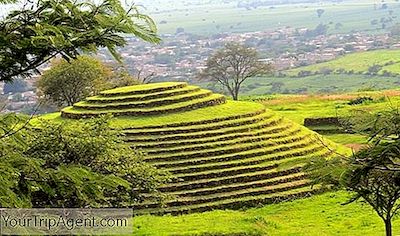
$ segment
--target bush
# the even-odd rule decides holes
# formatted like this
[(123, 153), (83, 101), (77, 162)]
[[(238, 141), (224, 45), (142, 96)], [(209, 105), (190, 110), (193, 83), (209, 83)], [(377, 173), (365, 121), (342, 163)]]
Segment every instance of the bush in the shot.
[[(14, 134), (12, 130), (16, 124), (22, 124), (26, 122), (26, 118), (15, 115), (0, 116), (2, 127), (0, 134), (0, 155), (2, 159), (0, 166), (0, 207), (111, 207), (128, 206), (135, 202), (140, 201), (144, 192), (153, 192), (162, 183), (168, 179), (168, 175), (159, 171), (142, 160), (142, 154), (128, 147), (123, 141), (119, 131), (111, 129), (108, 117), (104, 117), (76, 122), (63, 122), (57, 123), (45, 121), (39, 121), (35, 127), (26, 127)], [(3, 132), (3, 130), (11, 130), (11, 132)]]
[(304, 121), (304, 126), (312, 126), (329, 125), (335, 125), (339, 126), (340, 124), (339, 118), (337, 117), (316, 117), (314, 118), (305, 118)]
[(370, 97), (364, 96), (363, 97), (359, 97), (355, 99), (350, 100), (348, 103), (348, 105), (356, 105), (363, 104), (367, 102), (371, 102), (374, 100)]

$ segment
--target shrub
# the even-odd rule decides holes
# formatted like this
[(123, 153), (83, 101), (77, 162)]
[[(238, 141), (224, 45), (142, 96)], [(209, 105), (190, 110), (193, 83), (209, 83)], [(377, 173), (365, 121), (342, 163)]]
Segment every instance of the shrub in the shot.
[(145, 192), (155, 191), (159, 184), (168, 179), (167, 175), (142, 161), (142, 155), (124, 144), (121, 136), (118, 130), (114, 130), (109, 127), (109, 118), (105, 117), (76, 122), (65, 122), (57, 123), (39, 120), (37, 126), (33, 127), (27, 126), (20, 130), (13, 130), (26, 122), (26, 118), (11, 114), (11, 115), (0, 116), (1, 125), (0, 134), (0, 156), (2, 160), (0, 167), (0, 207), (86, 207), (90, 206), (105, 207), (125, 206), (141, 200), (141, 196)]
[(356, 105), (363, 104), (367, 102), (372, 102), (373, 100), (373, 98), (365, 96), (361, 97), (359, 97), (355, 99), (350, 100), (348, 103), (348, 105)]

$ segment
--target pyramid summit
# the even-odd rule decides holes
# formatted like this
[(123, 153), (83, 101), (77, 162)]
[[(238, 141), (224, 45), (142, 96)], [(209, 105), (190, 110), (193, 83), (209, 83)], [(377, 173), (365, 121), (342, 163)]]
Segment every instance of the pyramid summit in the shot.
[(177, 82), (166, 82), (164, 83), (159, 83), (131, 86), (113, 89), (101, 92), (99, 96), (87, 98), (86, 101), (79, 102), (70, 107), (66, 108), (62, 110), (62, 116), (69, 118), (82, 118), (100, 115), (110, 113), (116, 116), (137, 116), (158, 115), (170, 113), (186, 111), (209, 106), (221, 104), (226, 102), (226, 98), (222, 95), (214, 94), (210, 91), (194, 86), (188, 86), (187, 83)]
[(89, 98), (61, 111), (64, 118), (83, 118), (112, 113), (115, 117), (112, 124), (122, 128), (125, 135), (125, 141), (134, 147), (142, 150), (147, 154), (145, 160), (158, 168), (169, 171), (175, 177), (174, 181), (160, 188), (161, 192), (169, 194), (174, 197), (165, 203), (167, 208), (161, 208), (151, 195), (143, 202), (133, 207), (136, 213), (170, 213), (175, 214), (226, 208), (235, 209), (254, 206), (307, 196), (320, 191), (318, 187), (311, 188), (311, 184), (301, 167), (312, 157), (326, 158), (334, 155), (333, 151), (337, 148), (336, 144), (321, 138), (318, 134), (273, 113), (262, 105), (257, 103), (226, 100), (224, 96), (185, 83), (170, 82), (124, 87), (106, 91), (97, 96)]

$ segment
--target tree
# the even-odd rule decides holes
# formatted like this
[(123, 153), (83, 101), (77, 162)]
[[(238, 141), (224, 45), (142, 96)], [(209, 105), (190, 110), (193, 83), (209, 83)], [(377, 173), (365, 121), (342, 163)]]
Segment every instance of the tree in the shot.
[(396, 108), (394, 110), (373, 115), (358, 114), (355, 118), (359, 124), (355, 124), (357, 130), (370, 132), (370, 140), (371, 144), (366, 148), (353, 155), (349, 158), (341, 156), (329, 159), (314, 159), (307, 165), (306, 169), (310, 172), (312, 177), (316, 182), (328, 184), (332, 184), (338, 187), (342, 187), (349, 191), (354, 193), (353, 197), (347, 202), (349, 203), (362, 199), (372, 207), (385, 224), (386, 236), (392, 236), (392, 219), (399, 213), (400, 205), (400, 113)]
[(200, 77), (205, 78), (220, 84), (227, 90), (234, 100), (238, 100), (238, 96), (240, 91), (241, 85), (249, 78), (260, 75), (264, 75), (271, 72), (272, 68), (270, 64), (260, 62), (258, 58), (258, 54), (256, 50), (237, 43), (227, 43), (224, 48), (218, 50), (207, 59), (206, 64), (206, 68), (200, 73)]
[(146, 84), (152, 82), (157, 73), (153, 72), (150, 72), (144, 73), (144, 67), (137, 69), (134, 70), (135, 74), (134, 78), (142, 84)]
[(317, 9), (317, 14), (319, 19), (325, 11), (324, 9)]
[(395, 24), (395, 25), (391, 27), (390, 31), (390, 35), (393, 36), (400, 36), (400, 24)]
[(335, 30), (338, 30), (343, 27), (343, 24), (339, 22), (340, 23), (336, 23), (335, 26)]
[(328, 26), (324, 24), (320, 23), (322, 24), (317, 25), (315, 29), (311, 30), (307, 30), (305, 34), (306, 37), (315, 37), (320, 35), (324, 35), (326, 34), (328, 30)]
[(88, 56), (79, 56), (76, 60), (72, 60), (69, 62), (65, 60), (56, 60), (52, 62), (52, 66), (50, 70), (44, 72), (38, 81), (38, 88), (45, 99), (50, 101), (61, 107), (66, 105), (70, 106), (79, 101), (91, 95), (94, 95), (100, 91), (109, 88), (110, 86), (108, 79), (112, 74), (111, 69), (102, 64), (99, 60)]
[(175, 34), (180, 34), (185, 32), (185, 29), (182, 27), (178, 27), (176, 30)]
[(124, 142), (119, 131), (111, 128), (109, 124), (110, 117), (104, 117), (76, 122), (63, 122), (57, 123), (41, 120), (35, 120), (35, 127), (26, 126), (17, 132), (14, 126), (22, 120), (26, 123), (26, 118), (12, 114), (0, 116), (0, 121), (12, 130), (14, 134), (0, 131), (0, 157), (2, 161), (0, 165), (0, 207), (113, 207), (128, 206), (143, 199), (143, 193), (156, 192), (157, 187), (169, 178), (167, 174), (159, 171), (142, 160), (142, 154), (131, 149)]
[(111, 86), (111, 88), (115, 88), (119, 87), (130, 86), (141, 84), (141, 81), (131, 75), (125, 66), (120, 66), (119, 64), (111, 66), (113, 67), (113, 72), (110, 78), (109, 79)]
[(382, 66), (380, 65), (375, 64), (373, 65), (368, 68), (368, 72), (370, 75), (374, 75), (378, 74), (378, 73), (382, 68)]
[[(148, 16), (140, 13), (137, 7), (133, 5), (126, 10), (120, 1), (112, 0), (91, 1), (87, 0), (80, 1), (66, 0), (39, 0), (37, 1), (27, 1), (20, 10), (13, 11), (0, 21), (0, 81), (9, 81), (19, 77), (29, 76), (33, 73), (39, 73), (38, 67), (59, 55), (68, 61), (76, 58), (81, 52), (96, 52), (98, 47), (106, 47), (117, 60), (122, 60), (115, 48), (126, 45), (126, 41), (122, 34), (132, 34), (148, 42), (156, 43), (160, 41), (156, 34), (156, 27), (152, 19)], [(2, 0), (0, 3), (15, 2), (19, 0)]]

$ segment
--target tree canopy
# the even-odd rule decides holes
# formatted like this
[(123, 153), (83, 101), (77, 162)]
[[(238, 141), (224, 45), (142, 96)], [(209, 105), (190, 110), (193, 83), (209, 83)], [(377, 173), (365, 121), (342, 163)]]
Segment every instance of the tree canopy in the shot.
[(43, 73), (43, 74), (37, 82), (37, 85), (43, 98), (59, 106), (70, 106), (79, 101), (91, 95), (94, 95), (100, 91), (110, 88), (111, 85), (109, 80), (113, 74), (110, 67), (105, 66), (100, 60), (87, 56), (79, 56), (78, 58), (69, 62), (65, 60), (54, 60), (51, 64), (51, 68)]
[(271, 72), (272, 68), (270, 64), (264, 63), (259, 61), (258, 54), (255, 49), (236, 43), (231, 42), (231, 43), (226, 44), (224, 48), (218, 50), (207, 59), (206, 64), (206, 69), (203, 70), (200, 75), (202, 77), (218, 83), (224, 87), (227, 90), (234, 100), (237, 100), (242, 83), (249, 78), (260, 75), (264, 75)]
[[(156, 43), (160, 41), (156, 33), (156, 25), (150, 17), (141, 13), (137, 7), (133, 5), (125, 9), (119, 0), (84, 1), (62, 0), (39, 0), (31, 2), (27, 1), (21, 9), (12, 11), (0, 22), (0, 81), (10, 81), (20, 76), (24, 77), (39, 72), (38, 67), (59, 55), (68, 61), (75, 58), (83, 52), (95, 52), (100, 47), (106, 47), (117, 60), (121, 60), (116, 48), (127, 44), (122, 34), (132, 34), (148, 42)], [(1, 0), (0, 4), (17, 2), (17, 0)]]
[(34, 127), (21, 125), (29, 120), (25, 117), (18, 116), (14, 114), (0, 116), (1, 127), (8, 127), (7, 131), (0, 129), (0, 172), (0, 207), (108, 207), (128, 206), (142, 199), (142, 193), (156, 191), (157, 186), (168, 179), (168, 175), (159, 171), (142, 160), (143, 154), (133, 150), (124, 143), (119, 131), (110, 128), (108, 123), (109, 117), (104, 117), (76, 122), (61, 122), (37, 121)]

